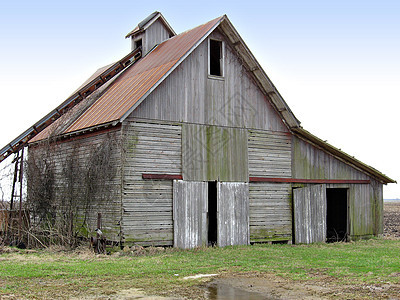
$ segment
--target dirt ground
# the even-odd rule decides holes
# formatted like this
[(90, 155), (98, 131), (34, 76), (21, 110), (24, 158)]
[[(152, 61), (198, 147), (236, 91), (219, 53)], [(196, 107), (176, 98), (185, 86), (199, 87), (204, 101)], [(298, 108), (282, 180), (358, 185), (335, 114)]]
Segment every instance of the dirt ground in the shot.
[(391, 238), (400, 238), (400, 202), (388, 202), (384, 204), (384, 237)]

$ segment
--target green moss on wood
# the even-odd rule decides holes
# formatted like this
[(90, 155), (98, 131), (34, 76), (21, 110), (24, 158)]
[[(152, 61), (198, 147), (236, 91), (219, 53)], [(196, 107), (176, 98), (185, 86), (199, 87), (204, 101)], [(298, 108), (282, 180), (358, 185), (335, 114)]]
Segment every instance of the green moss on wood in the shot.
[(138, 143), (139, 139), (137, 134), (134, 134), (130, 136), (128, 140), (127, 138), (126, 145), (126, 151), (131, 154), (134, 153), (135, 150)]

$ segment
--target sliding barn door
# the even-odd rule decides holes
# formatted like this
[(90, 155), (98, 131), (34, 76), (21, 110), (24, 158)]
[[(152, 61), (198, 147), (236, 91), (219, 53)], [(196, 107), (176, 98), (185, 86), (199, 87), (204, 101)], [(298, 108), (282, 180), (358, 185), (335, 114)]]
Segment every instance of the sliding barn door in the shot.
[(208, 182), (193, 182), (189, 181), (175, 180), (173, 183), (173, 209), (174, 231), (174, 247), (185, 248), (192, 248), (207, 245), (207, 238), (208, 231), (207, 226)]
[(305, 243), (307, 244), (317, 242), (326, 242), (326, 218), (327, 212), (326, 189), (326, 185), (315, 185), (313, 186), (308, 186), (304, 188), (298, 188), (293, 190), (294, 204), (294, 213), (295, 243)]
[(249, 244), (250, 235), (249, 234), (249, 187), (248, 183), (226, 182), (217, 182), (217, 205), (218, 239), (217, 244), (221, 247), (229, 245), (244, 245)]

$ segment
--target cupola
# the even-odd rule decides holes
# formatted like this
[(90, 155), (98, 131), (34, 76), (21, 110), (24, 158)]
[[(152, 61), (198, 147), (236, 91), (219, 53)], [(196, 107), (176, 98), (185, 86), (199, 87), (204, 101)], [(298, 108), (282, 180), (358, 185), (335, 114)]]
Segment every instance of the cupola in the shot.
[(142, 46), (142, 56), (144, 56), (149, 52), (157, 45), (170, 38), (176, 35), (175, 31), (172, 28), (160, 12), (156, 11), (150, 15), (138, 24), (131, 32), (126, 35), (126, 38), (131, 38), (131, 45), (132, 51)]

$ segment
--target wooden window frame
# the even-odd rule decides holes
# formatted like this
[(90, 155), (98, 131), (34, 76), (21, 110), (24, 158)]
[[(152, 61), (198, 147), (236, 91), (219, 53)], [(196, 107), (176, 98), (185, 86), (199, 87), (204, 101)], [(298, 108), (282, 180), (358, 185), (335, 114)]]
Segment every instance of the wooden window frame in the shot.
[[(209, 38), (208, 41), (208, 78), (213, 79), (224, 80), (225, 72), (225, 45), (224, 41), (219, 39), (213, 38)], [(211, 62), (210, 55), (210, 44), (211, 40), (219, 42), (221, 42), (221, 60), (220, 64), (221, 72), (222, 75), (218, 76), (219, 75), (212, 75), (211, 73), (210, 60)]]

